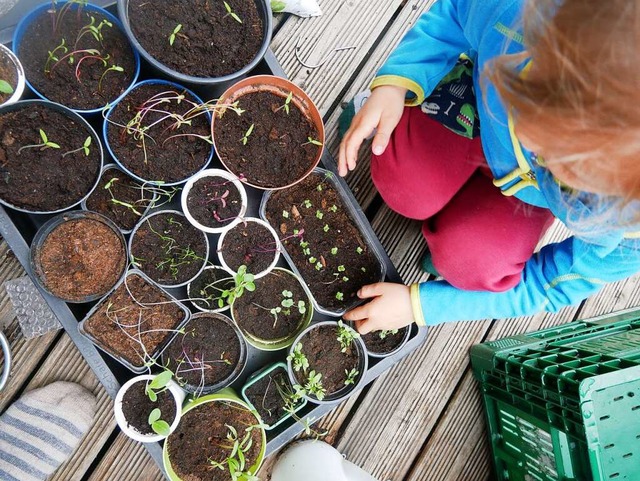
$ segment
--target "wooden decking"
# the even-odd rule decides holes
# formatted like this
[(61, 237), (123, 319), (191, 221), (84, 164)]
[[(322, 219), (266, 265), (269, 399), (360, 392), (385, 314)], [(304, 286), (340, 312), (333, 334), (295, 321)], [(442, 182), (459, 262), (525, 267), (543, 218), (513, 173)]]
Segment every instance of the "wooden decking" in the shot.
[[(473, 344), (640, 304), (640, 278), (633, 278), (607, 287), (597, 296), (574, 308), (568, 308), (555, 315), (547, 314), (507, 320), (448, 324), (432, 329), (424, 346), (377, 381), (363, 393), (345, 402), (320, 423), (331, 431), (326, 439), (379, 480), (407, 481), (446, 480), (484, 481), (492, 479), (490, 461), (479, 392), (471, 376), (467, 351)], [(324, 16), (314, 19), (278, 18), (272, 48), (289, 77), (308, 91), (324, 115), (327, 123), (328, 149), (336, 156), (338, 146), (337, 118), (341, 111), (340, 104), (367, 86), (374, 73), (403, 35), (434, 0), (321, 0)], [(4, 289), (0, 289), (0, 323), (11, 342), (15, 362), (10, 383), (0, 395), (0, 413), (24, 391), (61, 379), (78, 382), (93, 391), (99, 398), (99, 411), (94, 426), (70, 461), (58, 470), (52, 479), (59, 481), (153, 481), (162, 479), (162, 475), (142, 446), (127, 439), (117, 429), (111, 413), (111, 401), (66, 334), (59, 332), (28, 341), (21, 336)], [(405, 281), (412, 282), (424, 279), (417, 262), (425, 250), (418, 224), (399, 217), (382, 205), (369, 179), (367, 154), (363, 150), (357, 170), (347, 178), (360, 203), (370, 216), (374, 228)], [(0, 283), (25, 274), (3, 241), (0, 245)], [(319, 69), (307, 69), (296, 60), (294, 49), (299, 42), (299, 56), (311, 65), (321, 61), (336, 47), (357, 46), (352, 50), (333, 54), (329, 62)], [(561, 227), (555, 227), (547, 236), (547, 241), (556, 240), (566, 234)], [(268, 479), (268, 461), (261, 473), (261, 479)]]

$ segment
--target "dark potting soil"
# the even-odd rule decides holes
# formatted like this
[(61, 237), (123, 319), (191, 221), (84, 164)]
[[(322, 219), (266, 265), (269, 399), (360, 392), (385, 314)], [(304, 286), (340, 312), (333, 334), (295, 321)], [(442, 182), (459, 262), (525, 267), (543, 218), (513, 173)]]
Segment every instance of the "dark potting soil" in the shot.
[[(192, 409), (182, 416), (177, 429), (167, 439), (167, 448), (172, 467), (177, 476), (184, 481), (229, 481), (230, 477), (228, 471), (219, 469), (211, 465), (211, 461), (222, 462), (226, 460), (231, 453), (229, 440), (227, 438), (229, 431), (228, 425), (233, 427), (241, 441), (246, 434), (246, 428), (257, 425), (258, 421), (252, 413), (236, 404), (225, 402), (208, 402)], [(257, 460), (262, 447), (262, 437), (259, 429), (252, 429), (251, 434), (251, 447), (244, 455), (247, 467), (254, 465)]]
[[(237, 72), (252, 61), (259, 51), (264, 37), (264, 25), (254, 0), (233, 0), (226, 2), (241, 22), (227, 12), (224, 2), (216, 0), (153, 0), (130, 0), (128, 11), (130, 24), (136, 38), (147, 52), (161, 63), (180, 73), (197, 77), (218, 77)], [(179, 24), (181, 27), (170, 45), (170, 37)]]
[(171, 343), (163, 355), (165, 363), (169, 369), (173, 370), (179, 383), (189, 385), (197, 391), (217, 383), (227, 378), (235, 369), (240, 359), (241, 350), (240, 341), (234, 329), (227, 323), (221, 320), (214, 314), (192, 318), (185, 328), (185, 333), (176, 337)]
[[(97, 138), (93, 137), (87, 157), (82, 148), (85, 141), (91, 134), (84, 125), (63, 114), (41, 105), (29, 105), (0, 115), (0, 198), (13, 205), (25, 209), (50, 212), (71, 206), (79, 201), (91, 190), (99, 175), (101, 158)], [(29, 145), (43, 145), (40, 129), (45, 132), (48, 141), (57, 144), (60, 148), (25, 147)]]
[[(122, 357), (136, 367), (142, 367), (145, 363), (142, 346), (153, 358), (169, 338), (175, 334), (173, 330), (185, 319), (185, 313), (181, 308), (172, 302), (170, 297), (159, 288), (134, 273), (126, 277), (126, 284), (121, 284), (100, 306), (84, 324), (84, 330), (98, 341), (101, 346), (118, 357)], [(133, 297), (128, 293), (127, 286)]]
[[(273, 340), (285, 338), (299, 330), (311, 307), (309, 299), (304, 290), (296, 278), (282, 271), (274, 270), (265, 276), (255, 280), (255, 288), (253, 292), (245, 291), (242, 296), (236, 299), (232, 307), (236, 322), (241, 329), (260, 339)], [(303, 301), (305, 313), (300, 313), (298, 306), (298, 301)], [(271, 309), (280, 307), (280, 312), (275, 315), (270, 313)], [(290, 304), (286, 301), (293, 301), (293, 306), (285, 307), (281, 303)], [(284, 296), (283, 291), (289, 291), (292, 296)]]
[[(135, 63), (134, 54), (126, 36), (114, 23), (112, 27), (104, 24), (100, 30), (102, 37), (101, 41), (85, 30), (81, 31), (85, 27), (90, 26), (94, 17), (94, 28), (107, 18), (99, 12), (82, 9), (67, 11), (60, 19), (54, 33), (53, 16), (45, 10), (26, 28), (18, 53), (28, 79), (33, 86), (48, 99), (75, 109), (86, 110), (100, 108), (115, 100), (130, 86), (135, 74)], [(48, 61), (50, 52), (56, 51), (53, 55), (60, 61)], [(124, 71), (108, 70), (112, 67), (119, 67)], [(64, 39), (64, 47), (55, 51)], [(96, 49), (99, 53), (86, 51)], [(57, 8), (57, 12), (62, 12), (62, 8)]]
[(221, 254), (231, 270), (237, 271), (241, 265), (246, 265), (248, 273), (257, 274), (267, 269), (273, 261), (277, 253), (276, 242), (272, 233), (263, 225), (249, 221), (245, 223), (241, 222), (226, 233), (221, 248)]
[(394, 335), (391, 331), (387, 331), (387, 335), (383, 338), (379, 337), (382, 331), (374, 331), (362, 336), (364, 342), (369, 352), (372, 352), (376, 354), (385, 354), (394, 351), (404, 340), (408, 327), (400, 329)]
[[(214, 125), (214, 135), (219, 157), (234, 174), (245, 177), (248, 183), (267, 188), (277, 188), (286, 186), (303, 177), (314, 165), (321, 147), (310, 142), (309, 138), (318, 141), (318, 132), (314, 125), (292, 101), (289, 105), (289, 114), (283, 107), (287, 97), (268, 92), (256, 92), (243, 95), (238, 102), (238, 107), (246, 110), (240, 116), (229, 110), (221, 117), (216, 118)], [(253, 124), (253, 129), (248, 137), (245, 136)]]
[[(369, 248), (332, 183), (322, 175), (314, 173), (295, 186), (273, 193), (267, 203), (266, 214), (268, 221), (280, 235), (285, 248), (319, 305), (332, 310), (342, 310), (357, 303), (357, 291), (362, 286), (380, 281), (381, 267), (373, 252)], [(296, 232), (303, 232), (302, 237), (295, 237)]]
[[(359, 367), (359, 352), (352, 343), (345, 353), (341, 352), (341, 346), (338, 340), (338, 327), (325, 325), (311, 330), (299, 341), (302, 345), (302, 351), (309, 362), (309, 368), (307, 372), (314, 371), (322, 374), (322, 385), (326, 390), (325, 396), (338, 392), (346, 387), (344, 383), (348, 377), (344, 370), (348, 372)], [(304, 385), (306, 381), (305, 373), (293, 371), (299, 384)]]
[[(17, 87), (18, 81), (18, 74), (15, 66), (8, 55), (5, 54), (4, 51), (0, 51), (0, 80), (4, 80), (11, 86), (14, 91)], [(14, 93), (4, 93), (0, 92), (0, 104), (6, 102)]]
[[(213, 310), (220, 309), (228, 305), (224, 298), (222, 306), (218, 305), (221, 298), (221, 291), (232, 289), (236, 285), (233, 277), (227, 272), (220, 268), (205, 268), (191, 284), (189, 292), (192, 303), (204, 309)], [(200, 297), (200, 301), (195, 299)]]
[(146, 383), (151, 381), (140, 381), (132, 385), (125, 393), (122, 400), (122, 410), (129, 426), (134, 428), (143, 435), (156, 435), (148, 421), (150, 413), (156, 408), (160, 409), (161, 413), (160, 419), (171, 425), (175, 419), (176, 415), (176, 407), (174, 398), (170, 391), (166, 390), (157, 394), (157, 401), (154, 402), (150, 400), (145, 391)]
[(206, 261), (206, 237), (204, 233), (191, 225), (183, 215), (175, 213), (161, 213), (147, 218), (133, 234), (130, 253), (136, 266), (156, 282), (165, 285), (177, 285), (185, 282), (197, 275)]
[(206, 177), (200, 179), (194, 183), (187, 197), (187, 206), (190, 213), (194, 219), (204, 226), (214, 228), (226, 226), (235, 220), (240, 213), (242, 208), (242, 199), (239, 191), (232, 181), (219, 177)]
[[(129, 92), (111, 111), (107, 128), (107, 137), (109, 145), (120, 163), (136, 175), (148, 181), (159, 181), (170, 183), (186, 179), (202, 168), (209, 160), (212, 148), (208, 142), (196, 136), (210, 137), (209, 117), (204, 113), (190, 118), (191, 125), (184, 124), (176, 128), (176, 119), (170, 115), (179, 115), (185, 121), (185, 114), (200, 102), (186, 91), (178, 90), (163, 84), (144, 84)], [(154, 112), (145, 109), (146, 114), (140, 114), (144, 107), (153, 107)], [(140, 129), (148, 127), (155, 124), (144, 132), (144, 136), (140, 136)], [(180, 101), (177, 96), (185, 96)], [(131, 129), (123, 127), (129, 124)]]
[(245, 393), (248, 399), (260, 415), (263, 422), (268, 425), (273, 425), (288, 413), (284, 410), (285, 402), (283, 395), (294, 392), (286, 371), (280, 367), (275, 369), (255, 383), (246, 389)]
[[(97, 187), (87, 199), (86, 203), (87, 209), (101, 214), (107, 217), (123, 230), (132, 230), (147, 208), (152, 203), (153, 195), (149, 190), (143, 189), (141, 184), (127, 174), (116, 169), (109, 169), (103, 173)], [(121, 204), (131, 204), (132, 209)], [(104, 188), (109, 184), (109, 189)]]
[(126, 267), (126, 248), (118, 234), (105, 224), (97, 220), (85, 218), (65, 221), (54, 229), (45, 239), (36, 256), (41, 278), (47, 288), (56, 296), (66, 300), (81, 301), (89, 296), (104, 295), (118, 282)]

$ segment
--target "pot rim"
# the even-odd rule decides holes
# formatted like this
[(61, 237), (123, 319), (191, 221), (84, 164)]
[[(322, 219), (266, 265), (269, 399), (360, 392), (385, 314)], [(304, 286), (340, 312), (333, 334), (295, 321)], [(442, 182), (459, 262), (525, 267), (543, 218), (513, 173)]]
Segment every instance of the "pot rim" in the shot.
[(10, 60), (16, 69), (17, 77), (17, 84), (12, 95), (3, 103), (0, 106), (13, 104), (20, 100), (24, 92), (26, 84), (26, 77), (23, 66), (15, 53), (11, 49), (0, 43), (0, 49)]

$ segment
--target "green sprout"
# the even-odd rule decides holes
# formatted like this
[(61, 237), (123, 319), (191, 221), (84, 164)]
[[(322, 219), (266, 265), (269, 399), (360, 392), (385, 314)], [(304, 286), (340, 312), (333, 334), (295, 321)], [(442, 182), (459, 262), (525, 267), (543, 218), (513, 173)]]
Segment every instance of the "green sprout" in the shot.
[(321, 220), (323, 218), (324, 214), (323, 215), (322, 211), (318, 210), (316, 212), (316, 217)]
[(344, 294), (340, 291), (335, 294), (335, 298), (340, 301), (343, 301), (344, 299)]
[(293, 92), (290, 92), (286, 98), (284, 104), (277, 108), (274, 112), (274, 113), (282, 109), (284, 109), (287, 115), (290, 113), (290, 106), (289, 106), (293, 96)]
[(312, 138), (313, 137), (308, 137), (307, 140), (307, 142), (303, 143), (302, 146), (312, 144), (312, 145), (321, 146), (323, 145), (323, 143), (319, 141)]
[(307, 199), (303, 201), (303, 203), (304, 207), (309, 208), (313, 207), (312, 206), (312, 204), (310, 200)]
[(364, 251), (363, 250), (359, 245), (356, 249), (357, 254), (361, 255)]
[(38, 148), (42, 151), (48, 148), (60, 149), (60, 145), (56, 143), (49, 141), (47, 136), (45, 132), (41, 129), (39, 129), (39, 132), (42, 143), (23, 146), (17, 152), (19, 155), (21, 151), (30, 148)]
[(210, 465), (223, 471), (228, 471), (231, 481), (259, 481), (259, 478), (254, 475), (251, 471), (251, 467), (247, 466), (247, 456), (253, 444), (252, 433), (253, 429), (260, 428), (264, 428), (263, 424), (246, 427), (244, 436), (240, 438), (236, 429), (229, 424), (225, 424), (228, 430), (226, 439), (229, 444), (220, 447), (231, 452), (223, 461), (219, 462), (209, 458)]
[(323, 230), (326, 234), (330, 229), (330, 228), (328, 224), (326, 224), (323, 226)]
[(346, 270), (345, 266), (343, 265), (339, 265), (337, 268), (338, 272), (345, 272)]
[(329, 210), (334, 213), (337, 212), (338, 208), (335, 204), (331, 206), (328, 210)]
[(165, 421), (161, 419), (161, 410), (158, 408), (154, 408), (149, 415), (148, 422), (154, 432), (159, 435), (164, 436), (168, 436), (170, 433), (170, 425)]
[(155, 376), (151, 381), (146, 384), (145, 389), (145, 393), (151, 402), (157, 402), (157, 395), (167, 390), (168, 389), (168, 385), (172, 377), (172, 372), (168, 370), (164, 370), (163, 372)]
[(52, 65), (59, 61), (59, 55), (65, 55), (68, 53), (68, 49), (65, 43), (65, 39), (63, 38), (60, 44), (53, 49), (52, 51), (48, 51), (48, 57), (44, 67), (44, 75), (51, 73)]
[(326, 394), (326, 390), (322, 384), (322, 374), (312, 370), (309, 373), (306, 384), (304, 386), (305, 391), (314, 396), (320, 401), (323, 400)]
[(337, 255), (338, 251), (338, 248), (336, 247), (332, 247), (330, 253), (333, 255)]
[(98, 84), (98, 92), (102, 92), (102, 83), (106, 75), (110, 72), (117, 72), (121, 73), (125, 72), (123, 68), (117, 65), (112, 65), (105, 69), (100, 78)]
[(359, 371), (354, 368), (350, 370), (352, 371), (347, 371), (345, 368), (345, 373), (347, 376), (347, 378), (344, 382), (345, 385), (354, 385), (355, 383), (356, 378), (359, 374)]
[(172, 47), (175, 41), (176, 37), (182, 28), (182, 24), (178, 24), (174, 29), (170, 35), (169, 38), (169, 43)]
[(9, 95), (14, 93), (14, 89), (13, 88), (7, 81), (0, 79), (0, 93)]
[(306, 372), (309, 367), (309, 362), (306, 356), (302, 351), (303, 344), (299, 342), (294, 348), (292, 352), (287, 357), (287, 361), (291, 361), (293, 369), (297, 372), (301, 371)]
[(349, 348), (355, 340), (360, 335), (352, 329), (346, 326), (342, 321), (338, 321), (338, 335), (337, 339), (340, 344), (341, 348), (341, 352), (345, 353)]
[(283, 218), (284, 218), (288, 219), (290, 215), (288, 211), (284, 210), (283, 210), (282, 214)]
[(227, 18), (225, 17), (230, 16), (239, 23), (241, 24), (243, 23), (239, 16), (235, 13), (232, 10), (230, 5), (225, 1), (223, 1), (227, 14), (222, 18)]
[(395, 330), (381, 330), (378, 335), (380, 339), (384, 339), (388, 336), (391, 335), (395, 335), (400, 331), (397, 329), (393, 329)]
[(252, 133), (254, 129), (254, 124), (251, 124), (250, 126), (242, 138), (241, 141), (243, 145), (246, 145), (248, 141), (249, 137)]
[(87, 157), (89, 156), (90, 152), (90, 148), (89, 148), (92, 142), (92, 137), (88, 136), (85, 140), (83, 144), (80, 148), (69, 151), (62, 154), (63, 158), (69, 155), (82, 150)]

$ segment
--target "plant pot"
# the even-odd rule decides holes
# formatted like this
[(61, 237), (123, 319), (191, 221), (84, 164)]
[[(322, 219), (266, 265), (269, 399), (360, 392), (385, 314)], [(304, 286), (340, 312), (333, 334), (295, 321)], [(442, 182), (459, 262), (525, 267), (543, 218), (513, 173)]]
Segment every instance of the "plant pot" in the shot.
[(300, 183), (288, 189), (264, 193), (260, 209), (260, 217), (279, 230), (282, 237), (283, 254), (294, 272), (302, 278), (308, 287), (317, 312), (333, 316), (340, 316), (363, 301), (356, 295), (361, 286), (384, 281), (386, 274), (386, 267), (381, 255), (352, 204), (348, 200), (347, 193), (331, 172), (318, 168)]
[[(199, 428), (200, 424), (193, 421), (189, 413), (197, 411), (199, 418), (205, 415), (222, 414), (234, 412), (236, 417), (241, 415), (246, 418), (245, 423), (252, 422), (260, 423), (256, 413), (249, 408), (231, 389), (225, 389), (218, 393), (205, 396), (189, 402), (183, 410), (181, 423), (177, 431), (168, 437), (165, 442), (163, 452), (163, 464), (170, 481), (185, 481), (191, 473), (185, 473), (182, 478), (177, 472), (176, 461), (171, 459), (172, 452), (179, 451), (181, 447), (178, 443), (184, 443), (183, 438), (194, 433), (195, 429), (189, 429), (193, 423), (194, 428)], [(256, 451), (255, 460), (249, 469), (253, 475), (257, 472), (262, 464), (266, 451), (266, 434), (264, 429), (259, 429), (259, 434), (255, 434), (254, 446), (260, 441), (260, 448)], [(234, 425), (233, 420), (230, 416), (220, 421), (216, 420), (215, 426), (220, 428), (220, 433), (216, 432), (215, 435), (225, 439), (226, 435), (226, 424)], [(209, 452), (202, 452), (204, 458), (193, 463), (189, 467), (208, 464)], [(209, 422), (202, 433), (195, 432), (196, 435), (207, 433), (208, 438), (214, 435), (211, 431), (214, 423)], [(219, 478), (208, 478), (214, 481), (225, 481), (231, 477), (222, 477), (227, 474), (217, 469), (211, 473), (221, 474)], [(244, 433), (244, 427), (240, 421), (239, 426), (235, 426), (238, 433)], [(243, 475), (239, 480), (247, 479)], [(226, 410), (226, 406), (234, 406)], [(219, 403), (223, 405), (214, 406)]]
[[(0, 135), (3, 140), (3, 149), (8, 161), (4, 163), (0, 176), (5, 181), (0, 183), (0, 203), (19, 211), (34, 214), (51, 214), (61, 212), (79, 204), (96, 188), (103, 163), (103, 151), (99, 137), (85, 119), (62, 105), (40, 100), (27, 100), (0, 107)], [(44, 130), (48, 141), (60, 147), (49, 147), (43, 150), (37, 144), (43, 143), (42, 135), (38, 130)], [(90, 136), (91, 142), (86, 156), (83, 146)], [(35, 147), (29, 147), (18, 154), (19, 149), (32, 145)], [(7, 139), (10, 135), (11, 144)]]
[[(130, 15), (130, 8), (131, 0), (118, 0), (118, 9), (119, 15), (123, 20), (125, 30), (131, 42), (144, 58), (150, 63), (153, 68), (165, 75), (182, 83), (200, 85), (213, 86), (227, 83), (247, 74), (257, 66), (264, 56), (270, 44), (272, 31), (272, 16), (269, 4), (266, 0), (256, 0), (259, 18), (263, 25), (263, 33), (256, 51), (255, 57), (232, 72), (221, 74), (215, 74), (203, 72), (191, 74), (185, 71), (177, 65), (171, 66), (156, 58), (155, 48), (151, 48), (147, 38), (143, 39), (134, 22)], [(176, 16), (167, 14), (167, 9), (175, 7), (175, 3), (163, 2), (163, 10), (159, 13), (157, 21), (154, 25), (152, 34), (162, 37), (155, 40), (161, 45), (157, 52), (166, 54), (169, 49), (175, 50), (185, 67), (208, 66), (214, 63), (222, 64), (222, 62), (211, 62), (218, 55), (226, 55), (230, 49), (222, 48), (222, 51), (204, 52), (208, 57), (201, 59), (191, 59), (187, 57), (191, 54), (188, 45), (184, 45), (182, 35), (191, 34), (188, 23), (201, 16), (191, 15), (183, 20), (171, 24), (167, 23)], [(169, 38), (178, 24), (184, 24), (184, 28), (174, 39), (173, 46), (169, 42)], [(201, 38), (199, 49), (204, 49), (213, 42)], [(230, 20), (230, 25), (235, 25), (235, 20), (230, 16), (225, 19)], [(223, 5), (213, 5), (214, 8), (221, 8)], [(183, 7), (184, 12), (188, 15), (187, 8)], [(212, 44), (211, 48), (219, 48)], [(195, 27), (200, 31), (204, 29)]]
[[(120, 388), (115, 399), (114, 406), (114, 415), (118, 425), (123, 432), (133, 440), (145, 443), (160, 442), (169, 435), (162, 435), (154, 433), (150, 434), (144, 434), (129, 423), (123, 410), (123, 399), (131, 387), (137, 383), (152, 381), (156, 376), (154, 375), (141, 375), (133, 378), (128, 381)], [(173, 401), (175, 412), (174, 418), (170, 425), (170, 433), (174, 432), (178, 426), (182, 413), (182, 407), (185, 397), (185, 393), (172, 379), (167, 386), (167, 392)], [(166, 415), (163, 411), (163, 416)], [(158, 397), (160, 401), (160, 395)]]
[[(154, 207), (159, 198), (159, 194), (148, 190), (115, 164), (108, 164), (103, 167), (97, 187), (81, 204), (82, 209), (102, 214), (116, 224), (123, 234), (130, 234), (140, 218), (145, 216), (152, 207)], [(113, 198), (105, 186), (116, 177), (118, 181), (112, 182), (112, 187)], [(110, 202), (111, 198), (131, 205), (135, 211), (119, 203)], [(139, 217), (136, 213), (140, 213)]]
[[(119, 101), (137, 80), (140, 70), (139, 54), (129, 44), (123, 26), (114, 15), (100, 7), (89, 4), (80, 8), (73, 3), (66, 14), (62, 15), (59, 29), (68, 31), (52, 34), (54, 24), (50, 2), (35, 8), (18, 23), (13, 35), (13, 48), (23, 62), (29, 87), (40, 98), (60, 103), (81, 114), (89, 115), (98, 114), (108, 105)], [(100, 42), (89, 33), (84, 34), (73, 48), (82, 27), (90, 25), (91, 17), (95, 18), (94, 29), (103, 19), (111, 23), (112, 27), (106, 25), (99, 30), (102, 38)], [(63, 59), (73, 49), (78, 50), (97, 49), (104, 61), (94, 58), (91, 53), (77, 53), (72, 64)], [(57, 12), (64, 12), (67, 2), (56, 1), (55, 6)], [(50, 55), (55, 55), (61, 62), (48, 61)], [(65, 45), (56, 52), (56, 47), (60, 46), (61, 39), (65, 39)], [(112, 66), (123, 68), (122, 72), (113, 69), (103, 73)], [(52, 69), (50, 74), (42, 74), (45, 68)], [(25, 46), (28, 41), (33, 44)]]
[[(109, 296), (104, 298), (90, 310), (78, 327), (79, 332), (86, 337), (99, 348), (132, 371), (139, 374), (147, 371), (146, 363), (155, 361), (171, 340), (190, 318), (190, 311), (172, 296), (161, 289), (142, 272), (134, 269), (128, 271), (125, 277)], [(118, 321), (124, 327), (120, 328), (114, 321)], [(136, 337), (140, 342), (135, 341)]]
[(202, 171), (190, 178), (183, 188), (181, 199), (182, 210), (191, 224), (204, 232), (218, 234), (230, 229), (239, 223), (246, 214), (248, 203), (246, 191), (243, 185), (235, 176), (224, 170), (218, 169), (208, 169)]
[(186, 217), (181, 212), (174, 210), (161, 210), (144, 217), (133, 230), (129, 239), (129, 250), (132, 264), (146, 274), (161, 287), (168, 288), (185, 286), (199, 275), (206, 265), (209, 253), (209, 242), (207, 236), (187, 222)]
[[(357, 337), (348, 342), (349, 347), (347, 353), (341, 353), (342, 346), (338, 340), (337, 330), (340, 326), (337, 321), (322, 321), (310, 326), (296, 338), (289, 351), (287, 362), (289, 377), (292, 384), (305, 386), (308, 374), (312, 371), (322, 374), (323, 387), (327, 390), (323, 400), (307, 392), (305, 396), (309, 401), (319, 404), (326, 404), (338, 402), (346, 398), (363, 387), (365, 374), (368, 366), (368, 361), (366, 347), (360, 336), (350, 327), (346, 325), (341, 326)], [(295, 371), (292, 359), (298, 343), (302, 343), (302, 352), (306, 354), (309, 364), (307, 370)], [(352, 368), (357, 371), (352, 384), (343, 384), (348, 378), (346, 371), (351, 372)], [(310, 353), (304, 351), (305, 349), (315, 351)], [(344, 362), (338, 366), (339, 360)], [(314, 353), (318, 357), (311, 357)], [(330, 386), (336, 386), (332, 390)]]
[[(216, 152), (225, 167), (248, 184), (259, 189), (283, 189), (299, 182), (313, 171), (322, 156), (325, 140), (324, 124), (319, 112), (309, 97), (297, 86), (284, 78), (266, 75), (258, 75), (243, 79), (224, 92), (218, 101), (219, 109), (214, 115), (211, 130)], [(225, 107), (236, 103), (244, 112), (240, 115)]]
[(12, 104), (20, 100), (25, 88), (25, 74), (22, 65), (16, 55), (6, 46), (0, 44), (0, 79), (6, 81), (13, 89), (12, 93), (0, 94), (0, 106)]
[[(374, 331), (366, 335), (362, 336), (364, 342), (367, 349), (367, 353), (374, 358), (385, 358), (391, 356), (401, 350), (408, 341), (411, 333), (411, 325), (398, 330), (395, 334), (391, 331)], [(385, 333), (384, 337), (380, 337)]]
[[(292, 413), (283, 410), (284, 403), (279, 390), (273, 387), (278, 380), (273, 380), (274, 372), (280, 369), (290, 392), (294, 392), (287, 374), (287, 365), (283, 362), (279, 362), (274, 364), (270, 365), (255, 373), (247, 380), (241, 391), (242, 397), (247, 404), (257, 411), (263, 422), (267, 425), (266, 430), (271, 430), (276, 428), (292, 416)], [(269, 402), (269, 406), (272, 410), (276, 410), (276, 416), (279, 411), (281, 415), (273, 422), (267, 422), (269, 412), (266, 407), (262, 408), (260, 404), (264, 404), (265, 402)], [(307, 405), (307, 400), (302, 398), (293, 412), (295, 414)], [(276, 404), (272, 404), (273, 396), (268, 400), (266, 399), (270, 392), (274, 393), (276, 398), (275, 400)], [(260, 400), (257, 404), (249, 399), (257, 395)], [(270, 377), (265, 388), (263, 380), (268, 377)], [(265, 397), (261, 397), (263, 392)], [(267, 416), (264, 413), (266, 410)]]
[[(164, 187), (178, 185), (186, 182), (189, 178), (205, 168), (213, 156), (213, 148), (209, 140), (211, 115), (208, 110), (193, 110), (195, 106), (205, 104), (195, 93), (178, 84), (162, 80), (145, 80), (134, 85), (130, 91), (104, 114), (103, 133), (107, 149), (118, 165), (134, 178), (142, 182)], [(162, 105), (162, 110), (171, 114), (151, 111), (151, 107)], [(179, 125), (177, 116), (192, 123)], [(142, 116), (142, 105), (148, 108)], [(195, 136), (207, 137), (206, 140)]]
[[(282, 349), (291, 345), (298, 334), (308, 327), (313, 316), (313, 309), (309, 294), (296, 275), (289, 270), (275, 267), (271, 272), (255, 281), (255, 291), (245, 291), (243, 295), (235, 299), (231, 307), (231, 316), (244, 335), (247, 342), (258, 349), (266, 351), (273, 351)], [(303, 308), (297, 308), (300, 301), (304, 303)], [(272, 309), (280, 309), (273, 314)]]
[[(219, 292), (214, 289), (228, 289), (235, 286), (235, 281), (231, 275), (224, 269), (218, 266), (207, 266), (199, 275), (187, 285), (187, 296), (195, 308), (202, 312), (213, 313), (224, 312), (230, 307), (224, 299), (223, 306), (219, 308), (217, 300), (220, 298), (214, 296)], [(206, 299), (209, 299), (210, 308), (206, 307)], [(208, 289), (206, 287), (212, 284), (215, 284)], [(205, 283), (200, 285), (201, 279)], [(200, 293), (203, 289), (205, 294)]]
[[(272, 227), (262, 220), (255, 218), (245, 218), (234, 227), (222, 233), (218, 239), (217, 250), (221, 266), (234, 276), (241, 265), (245, 265), (249, 273), (253, 274), (256, 279), (264, 276), (273, 270), (279, 259), (281, 247), (278, 235)], [(230, 246), (240, 243), (241, 247), (231, 250)], [(248, 243), (255, 242), (256, 246), (244, 244), (244, 240)]]
[(30, 247), (30, 263), (35, 278), (42, 288), (51, 295), (72, 303), (80, 303), (89, 302), (103, 297), (115, 287), (124, 276), (127, 265), (127, 252), (124, 237), (115, 224), (105, 217), (94, 212), (74, 211), (56, 216), (45, 223), (36, 234)]
[(192, 316), (188, 324), (184, 325), (184, 333), (175, 337), (163, 354), (163, 365), (174, 372), (174, 378), (179, 385), (188, 392), (199, 396), (212, 393), (231, 385), (241, 374), (247, 364), (247, 347), (237, 326), (226, 316), (222, 314), (197, 313)]

